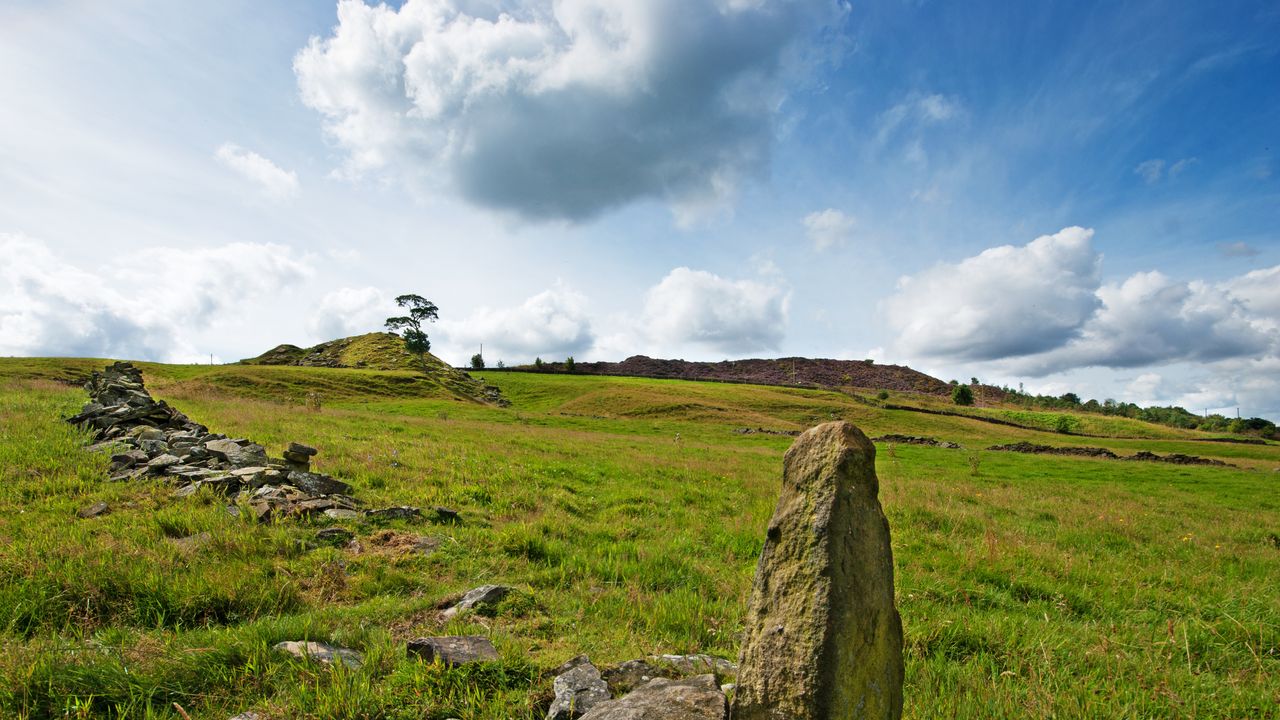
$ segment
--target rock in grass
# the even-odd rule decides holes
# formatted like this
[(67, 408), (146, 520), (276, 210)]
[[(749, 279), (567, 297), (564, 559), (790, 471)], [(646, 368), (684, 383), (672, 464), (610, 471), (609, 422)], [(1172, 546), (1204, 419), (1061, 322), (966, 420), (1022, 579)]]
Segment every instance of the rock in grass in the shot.
[(292, 471), (287, 476), (288, 482), (309, 495), (323, 495), (338, 494), (349, 495), (352, 491), (352, 487), (348, 484), (323, 474), (306, 472)]
[[(671, 680), (664, 678), (656, 678), (620, 699), (602, 702), (582, 716), (582, 720), (725, 720), (727, 705), (725, 696), (717, 685), (714, 675), (706, 674), (682, 680)], [(780, 720), (791, 716), (782, 714), (771, 716)]]
[(357, 669), (362, 665), (362, 657), (359, 652), (352, 650), (312, 641), (284, 641), (273, 646), (276, 651), (286, 653), (301, 659), (315, 661), (325, 665), (331, 665), (336, 662), (340, 662), (348, 668)]
[(815, 426), (800, 436), (785, 455), (783, 488), (767, 533), (748, 607), (733, 713), (734, 720), (866, 718), (901, 718), (903, 670), (901, 621), (894, 605), (893, 568), (888, 524), (877, 499), (878, 482), (874, 469), (875, 447), (858, 428), (844, 421)]
[(480, 636), (443, 636), (420, 638), (407, 642), (407, 653), (417, 656), (428, 662), (439, 662), (449, 666), (458, 666), (472, 663), (498, 660), (498, 655), (496, 649), (488, 638)]
[(610, 700), (609, 687), (603, 679), (599, 670), (592, 664), (587, 656), (583, 655), (574, 658), (560, 667), (553, 683), (553, 689), (555, 696), (546, 716), (546, 720), (572, 720), (581, 716), (600, 703)]
[(487, 584), (468, 591), (460, 601), (443, 611), (442, 615), (446, 620), (462, 612), (473, 610), (480, 610), (494, 607), (516, 588), (508, 586), (491, 584)]
[(111, 510), (106, 502), (98, 502), (80, 509), (77, 513), (77, 516), (82, 519), (90, 519), (107, 513)]
[(365, 516), (372, 520), (419, 520), (423, 517), (419, 508), (410, 506), (394, 506), (385, 508), (369, 510), (365, 512)]
[(711, 673), (722, 675), (736, 676), (738, 669), (737, 663), (726, 659), (703, 654), (696, 654), (692, 655), (664, 655), (656, 656), (655, 660), (670, 665), (682, 675), (689, 675)]

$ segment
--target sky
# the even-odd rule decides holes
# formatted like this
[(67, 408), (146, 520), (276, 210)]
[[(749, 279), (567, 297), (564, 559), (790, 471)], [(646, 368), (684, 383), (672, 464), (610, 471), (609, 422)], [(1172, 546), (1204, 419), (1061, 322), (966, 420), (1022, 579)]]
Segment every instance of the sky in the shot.
[(0, 356), (94, 356), (178, 362), (231, 362), (285, 343), (304, 345), (381, 328), (401, 293), (425, 295), (440, 307), (440, 320), (427, 328), (437, 356), (461, 365), (483, 346), (486, 361), (620, 360), (633, 354), (703, 360), (795, 356), (865, 359), (1028, 390), (1280, 419), (1280, 7), (1273, 2), (1185, 3), (754, 0), (416, 0), (376, 5), (358, 0), (189, 3), (131, 0), (6, 0), (0, 13)]

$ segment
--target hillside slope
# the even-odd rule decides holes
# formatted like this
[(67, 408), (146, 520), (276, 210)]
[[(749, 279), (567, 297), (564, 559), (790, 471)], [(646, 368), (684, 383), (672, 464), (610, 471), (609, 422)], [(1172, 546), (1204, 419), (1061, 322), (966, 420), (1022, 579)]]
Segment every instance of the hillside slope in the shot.
[[(832, 387), (848, 386), (945, 395), (951, 391), (950, 386), (943, 381), (905, 366), (876, 364), (868, 360), (860, 361), (794, 357), (771, 359), (751, 359), (715, 362), (701, 362), (652, 358), (637, 354), (620, 362), (582, 362), (574, 364), (574, 373), (582, 374), (748, 383), (766, 385)], [(562, 367), (561, 363), (550, 363), (552, 369)]]

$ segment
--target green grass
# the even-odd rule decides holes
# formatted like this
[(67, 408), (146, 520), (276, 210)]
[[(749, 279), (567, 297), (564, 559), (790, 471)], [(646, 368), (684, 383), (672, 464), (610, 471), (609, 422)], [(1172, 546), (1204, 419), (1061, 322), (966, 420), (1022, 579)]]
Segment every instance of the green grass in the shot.
[[(345, 523), (360, 539), (359, 552), (312, 542), (319, 521), (258, 525), (231, 517), (214, 496), (176, 499), (159, 482), (106, 483), (104, 459), (81, 451), (84, 438), (60, 421), (85, 401), (82, 390), (61, 383), (102, 364), (94, 361), (0, 360), (0, 672), (0, 716), (177, 718), (176, 701), (194, 718), (222, 718), (250, 708), (280, 718), (541, 718), (550, 690), (549, 669), (581, 651), (606, 664), (662, 652), (702, 652), (735, 657), (743, 611), (790, 437), (734, 433), (735, 428), (799, 429), (834, 418), (849, 419), (871, 435), (894, 432), (958, 441), (964, 450), (881, 444), (877, 465), (894, 544), (898, 599), (907, 641), (906, 717), (1280, 718), (1280, 479), (1280, 447), (1195, 442), (1198, 435), (1125, 420), (1123, 438), (1087, 438), (867, 405), (840, 393), (742, 385), (511, 373), (486, 375), (515, 404), (504, 410), (463, 401), (406, 373), (247, 366), (142, 366), (152, 392), (220, 432), (253, 437), (275, 454), (291, 439), (318, 446), (317, 468), (352, 481), (366, 504), (447, 505), (463, 513), (462, 525)], [(983, 447), (1020, 440), (1214, 456), (1238, 468), (1194, 467), (988, 452)], [(488, 634), (500, 649), (501, 661), (467, 670), (431, 667), (404, 656), (405, 638), (453, 632)], [(336, 642), (367, 654), (359, 672), (327, 670), (282, 658), (269, 650), (276, 641), (303, 638)], [(495, 614), (440, 622), (433, 610), (440, 602), (487, 581), (513, 584), (523, 591)], [(403, 552), (398, 534), (427, 534), (440, 542), (432, 554)], [(114, 510), (95, 520), (76, 520), (75, 510), (102, 499)], [(308, 392), (322, 392), (323, 409), (309, 412), (300, 402)]]

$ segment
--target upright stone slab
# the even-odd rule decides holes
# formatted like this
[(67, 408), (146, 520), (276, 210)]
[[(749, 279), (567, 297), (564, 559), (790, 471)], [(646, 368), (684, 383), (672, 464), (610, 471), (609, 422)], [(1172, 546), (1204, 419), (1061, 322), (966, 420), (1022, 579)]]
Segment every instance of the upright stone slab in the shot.
[(901, 621), (894, 604), (893, 566), (888, 525), (877, 498), (878, 482), (874, 468), (875, 447), (859, 429), (846, 422), (831, 422), (805, 431), (785, 454), (783, 488), (768, 530), (748, 608), (732, 720), (851, 720), (855, 718), (896, 719), (901, 717), (903, 672)]

